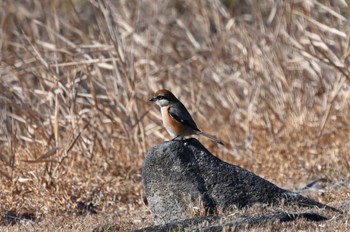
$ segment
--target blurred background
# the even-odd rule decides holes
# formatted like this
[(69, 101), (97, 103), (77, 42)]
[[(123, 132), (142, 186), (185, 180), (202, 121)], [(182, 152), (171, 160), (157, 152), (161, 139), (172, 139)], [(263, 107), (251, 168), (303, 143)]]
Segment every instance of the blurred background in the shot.
[(147, 101), (153, 92), (161, 88), (168, 88), (185, 104), (201, 129), (224, 140), (225, 146), (219, 146), (204, 138), (197, 138), (217, 157), (250, 170), (282, 187), (297, 191), (312, 181), (322, 179), (322, 184), (317, 191), (305, 191), (324, 203), (338, 203), (348, 199), (350, 161), (349, 154), (349, 95), (349, 2), (344, 0), (335, 1), (213, 0), (188, 1), (184, 0), (27, 0), (2, 0), (0, 6), (0, 189), (2, 225), (9, 223), (6, 216), (11, 213), (19, 217), (25, 212), (33, 216), (33, 221), (42, 221), (47, 228), (84, 228), (80, 220), (85, 220), (87, 228), (93, 223), (114, 225), (116, 229), (127, 230), (152, 225), (152, 218), (143, 200), (141, 171), (144, 157), (150, 148), (171, 138), (162, 127), (159, 109)]

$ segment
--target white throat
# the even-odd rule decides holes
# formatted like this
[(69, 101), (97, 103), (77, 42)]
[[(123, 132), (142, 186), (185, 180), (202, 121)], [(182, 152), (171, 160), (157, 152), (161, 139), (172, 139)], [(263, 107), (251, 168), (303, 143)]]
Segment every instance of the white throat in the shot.
[(165, 99), (159, 99), (161, 100), (157, 100), (156, 104), (160, 106), (161, 107), (168, 106), (169, 105), (169, 101)]

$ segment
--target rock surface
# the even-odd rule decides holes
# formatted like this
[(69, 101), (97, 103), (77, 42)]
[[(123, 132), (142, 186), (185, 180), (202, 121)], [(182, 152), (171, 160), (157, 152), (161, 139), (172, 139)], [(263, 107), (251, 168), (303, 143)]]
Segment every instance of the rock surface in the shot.
[(154, 218), (156, 225), (169, 223), (187, 219), (193, 216), (193, 211), (199, 208), (204, 208), (207, 214), (214, 214), (219, 210), (224, 212), (239, 208), (247, 207), (257, 203), (264, 204), (281, 204), (323, 208), (337, 211), (339, 210), (279, 187), (247, 170), (225, 162), (212, 155), (198, 140), (192, 138), (187, 140), (179, 141), (170, 141), (159, 145), (151, 149), (146, 155), (142, 172), (143, 180), (147, 201)]

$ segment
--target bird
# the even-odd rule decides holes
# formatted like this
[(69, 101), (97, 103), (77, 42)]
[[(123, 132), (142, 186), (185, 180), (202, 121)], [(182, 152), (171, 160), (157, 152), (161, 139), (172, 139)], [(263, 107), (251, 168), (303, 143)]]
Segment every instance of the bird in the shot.
[(163, 125), (167, 131), (173, 138), (172, 140), (182, 139), (186, 136), (193, 135), (199, 135), (204, 136), (215, 142), (219, 144), (224, 145), (222, 141), (211, 135), (201, 131), (197, 126), (195, 122), (186, 108), (181, 102), (181, 101), (177, 99), (173, 93), (168, 90), (164, 89), (159, 89), (150, 100), (160, 106), (160, 109), (162, 117)]

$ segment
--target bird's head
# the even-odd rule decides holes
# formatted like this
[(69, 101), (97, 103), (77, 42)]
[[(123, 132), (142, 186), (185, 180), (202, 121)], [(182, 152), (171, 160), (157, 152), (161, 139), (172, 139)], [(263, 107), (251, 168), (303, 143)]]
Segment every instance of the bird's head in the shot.
[(161, 107), (166, 106), (167, 106), (171, 103), (179, 101), (178, 100), (169, 90), (163, 89), (159, 89), (161, 90), (158, 90), (150, 100), (150, 101), (154, 102)]

